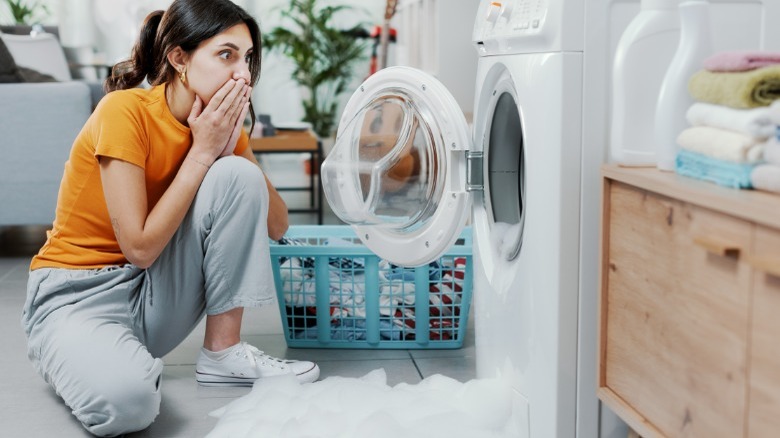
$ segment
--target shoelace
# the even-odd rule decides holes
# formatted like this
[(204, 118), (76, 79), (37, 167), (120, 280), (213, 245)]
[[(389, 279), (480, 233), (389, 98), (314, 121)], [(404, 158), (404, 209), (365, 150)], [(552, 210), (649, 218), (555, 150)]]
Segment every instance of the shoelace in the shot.
[(235, 355), (250, 359), (255, 366), (258, 362), (262, 365), (282, 369), (286, 369), (286, 361), (269, 355), (255, 347), (245, 342), (242, 342), (242, 349), (237, 350)]

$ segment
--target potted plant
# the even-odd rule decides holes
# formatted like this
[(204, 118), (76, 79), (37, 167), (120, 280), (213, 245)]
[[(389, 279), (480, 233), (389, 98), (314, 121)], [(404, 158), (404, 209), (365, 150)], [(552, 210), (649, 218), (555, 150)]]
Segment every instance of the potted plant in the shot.
[(5, 0), (10, 10), (16, 25), (31, 25), (39, 23), (41, 19), (48, 15), (49, 11), (46, 5), (40, 0)]
[(353, 76), (355, 63), (364, 58), (365, 44), (355, 36), (361, 34), (360, 25), (347, 29), (338, 29), (332, 22), (334, 15), (351, 8), (343, 5), (331, 6), (321, 6), (317, 0), (291, 0), (288, 8), (280, 13), (292, 27), (276, 27), (264, 35), (264, 46), (270, 50), (277, 50), (293, 61), (294, 69), (292, 77), (305, 91), (303, 101), (304, 114), (303, 121), (311, 123), (313, 131), (322, 138), (330, 137), (335, 127), (339, 96), (346, 91)]
[(18, 35), (33, 35), (38, 33), (45, 32), (53, 34), (59, 38), (59, 33), (58, 26), (52, 25), (42, 26), (40, 22), (50, 14), (49, 8), (40, 0), (4, 0), (14, 21), (14, 24), (4, 24), (0, 25), (0, 32)]

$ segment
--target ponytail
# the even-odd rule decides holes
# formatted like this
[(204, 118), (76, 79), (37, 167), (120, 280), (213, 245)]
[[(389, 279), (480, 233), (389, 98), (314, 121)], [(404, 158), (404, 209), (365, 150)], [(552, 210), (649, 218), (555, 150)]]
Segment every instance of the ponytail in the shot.
[(130, 59), (119, 62), (112, 69), (111, 75), (105, 80), (104, 89), (107, 93), (112, 91), (133, 88), (139, 86), (146, 78), (151, 84), (160, 81), (161, 73), (167, 63), (166, 59), (156, 59), (161, 53), (157, 37), (158, 29), (165, 11), (157, 10), (147, 15), (138, 40), (132, 50)]

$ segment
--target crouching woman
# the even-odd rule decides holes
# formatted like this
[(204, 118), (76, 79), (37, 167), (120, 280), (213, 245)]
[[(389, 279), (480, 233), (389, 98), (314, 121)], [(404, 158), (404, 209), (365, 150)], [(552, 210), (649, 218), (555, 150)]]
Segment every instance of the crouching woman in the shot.
[[(196, 363), (196, 380), (203, 385), (251, 385), (260, 377), (294, 373), (302, 383), (317, 380), (320, 371), (315, 363), (276, 359), (239, 339), (244, 307), (265, 305), (275, 299), (267, 238), (280, 239), (288, 225), (286, 205), (257, 165), (242, 127), (247, 113), (251, 113), (250, 94), (260, 72), (260, 29), (253, 18), (229, 0), (175, 0), (167, 10), (148, 15), (130, 59), (117, 65), (105, 84), (108, 92), (76, 138), (65, 167), (53, 226), (43, 247), (32, 261), (22, 322), (28, 337), (28, 355), (35, 368), (63, 399), (86, 429), (99, 436), (114, 436), (147, 428), (159, 414), (163, 356), (177, 346), (206, 316), (205, 338)], [(152, 87), (137, 88), (145, 79)]]

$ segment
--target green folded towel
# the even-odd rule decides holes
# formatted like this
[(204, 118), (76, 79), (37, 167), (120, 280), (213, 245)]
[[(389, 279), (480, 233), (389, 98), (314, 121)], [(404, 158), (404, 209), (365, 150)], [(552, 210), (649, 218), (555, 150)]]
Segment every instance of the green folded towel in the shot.
[(693, 75), (689, 82), (689, 91), (694, 100), (737, 108), (752, 108), (769, 105), (775, 100), (780, 98), (780, 66), (775, 65), (744, 72), (712, 72), (705, 70), (700, 71)]

